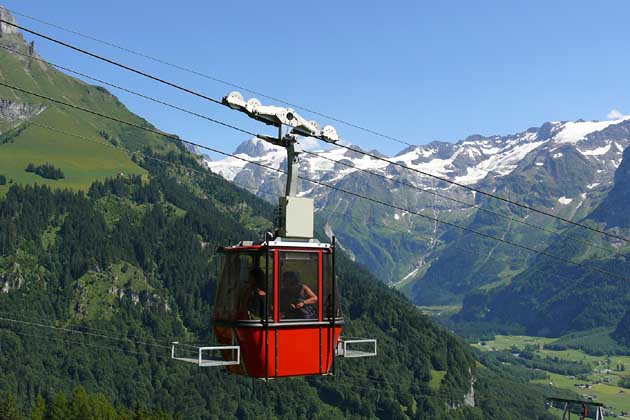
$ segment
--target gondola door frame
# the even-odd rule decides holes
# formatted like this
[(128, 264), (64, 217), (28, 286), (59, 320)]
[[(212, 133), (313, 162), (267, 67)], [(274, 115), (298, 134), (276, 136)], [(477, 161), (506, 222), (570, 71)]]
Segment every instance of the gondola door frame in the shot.
[[(274, 271), (274, 322), (276, 325), (279, 321), (279, 256), (279, 250), (275, 248), (273, 252), (274, 264), (273, 263)], [(279, 359), (278, 352), (278, 338), (279, 332), (277, 327), (274, 327), (274, 343), (275, 349), (274, 353), (275, 357), (274, 370), (274, 376), (277, 377), (278, 375), (278, 363)]]
[(265, 267), (266, 275), (265, 281), (266, 283), (265, 288), (265, 312), (264, 310), (265, 336), (265, 382), (267, 383), (269, 380), (269, 316), (269, 254), (270, 249), (269, 246), (270, 237), (269, 233), (266, 233)]
[(318, 311), (319, 333), (319, 372), (322, 376), (324, 372), (323, 365), (324, 356), (323, 343), (323, 327), (322, 322), (324, 318), (323, 309), (323, 299), (325, 292), (323, 285), (323, 278), (324, 274), (323, 263), (324, 253), (320, 250), (318, 253)]
[(332, 325), (332, 332), (331, 347), (332, 367), (331, 369), (333, 377), (335, 376), (336, 360), (336, 353), (337, 343), (335, 338), (336, 332), (336, 319), (337, 315), (336, 306), (336, 279), (335, 264), (336, 236), (332, 236), (332, 245), (331, 249), (332, 255), (332, 291), (331, 289), (332, 296), (331, 300), (332, 305), (331, 309)]

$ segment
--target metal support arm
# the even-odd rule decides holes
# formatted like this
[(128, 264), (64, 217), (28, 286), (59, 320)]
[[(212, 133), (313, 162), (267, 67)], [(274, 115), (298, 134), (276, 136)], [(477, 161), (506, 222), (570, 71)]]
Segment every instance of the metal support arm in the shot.
[[(346, 339), (342, 337), (339, 341), (337, 348), (336, 356), (339, 357), (349, 358), (370, 357), (377, 356), (377, 339)], [(373, 345), (373, 350), (367, 351), (359, 350), (348, 348), (350, 344), (351, 346), (357, 344), (368, 344)]]
[[(176, 357), (176, 347), (181, 343), (173, 341), (171, 351), (171, 359), (195, 364), (201, 367), (210, 367), (221, 366), (240, 365), (240, 346), (236, 345), (230, 346), (221, 346), (197, 347), (187, 346), (194, 349), (196, 353), (196, 357), (181, 357), (183, 356)], [(216, 351), (230, 351), (232, 354), (232, 360), (214, 359), (204, 359), (202, 354)]]
[(286, 147), (287, 151), (288, 167), (286, 188), (285, 195), (288, 197), (296, 197), (298, 193), (298, 187), (299, 159), (299, 153), (295, 151), (295, 143), (291, 143)]

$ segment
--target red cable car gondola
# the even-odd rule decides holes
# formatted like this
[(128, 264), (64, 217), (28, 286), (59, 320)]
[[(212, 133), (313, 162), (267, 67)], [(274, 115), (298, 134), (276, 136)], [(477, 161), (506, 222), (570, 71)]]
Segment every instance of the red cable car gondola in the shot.
[(214, 315), (214, 331), (219, 341), (226, 346), (237, 342), (241, 349), (242, 363), (228, 367), (231, 372), (262, 378), (303, 375), (325, 374), (331, 371), (333, 359), (341, 331), (343, 320), (339, 315), (338, 295), (334, 293), (333, 260), (334, 248), (328, 244), (313, 242), (290, 242), (277, 239), (258, 243), (242, 243), (236, 246), (222, 248), (224, 262)]
[[(278, 107), (262, 107), (258, 101), (245, 102), (240, 95), (231, 94), (223, 100), (234, 108), (242, 110), (257, 119), (279, 127), (278, 139), (260, 135), (259, 138), (287, 148), (288, 166), (286, 196), (280, 199), (280, 223), (275, 235), (267, 234), (264, 240), (257, 242), (242, 242), (237, 245), (219, 248), (223, 261), (213, 318), (214, 333), (222, 346), (195, 348), (196, 358), (175, 357), (175, 342), (172, 351), (173, 358), (205, 366), (226, 366), (230, 372), (265, 379), (290, 376), (323, 375), (334, 372), (334, 356), (351, 357), (376, 356), (376, 339), (345, 340), (340, 337), (344, 321), (340, 313), (334, 265), (335, 240), (332, 245), (313, 239), (313, 199), (297, 197), (298, 153), (293, 149), (298, 140), (295, 134), (314, 133), (318, 126), (314, 123), (306, 121), (292, 110)], [(213, 351), (222, 351), (224, 360), (208, 359), (203, 355)], [(369, 345), (373, 350), (349, 350), (348, 345)], [(282, 124), (294, 127), (293, 133), (282, 136)], [(325, 127), (326, 135), (335, 134), (333, 127)]]

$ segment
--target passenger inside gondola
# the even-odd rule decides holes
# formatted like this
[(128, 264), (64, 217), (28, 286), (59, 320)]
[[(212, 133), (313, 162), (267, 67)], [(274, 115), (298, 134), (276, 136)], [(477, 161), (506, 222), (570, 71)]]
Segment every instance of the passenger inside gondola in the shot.
[(282, 280), (280, 286), (280, 304), (281, 318), (286, 319), (317, 319), (317, 307), (318, 297), (309, 286), (303, 283), (300, 278), (299, 273), (292, 271), (283, 272)]
[(248, 283), (248, 294), (247, 292), (248, 304), (247, 306), (250, 319), (263, 319), (265, 315), (266, 286), (265, 285), (265, 274), (262, 269), (256, 267), (251, 270)]

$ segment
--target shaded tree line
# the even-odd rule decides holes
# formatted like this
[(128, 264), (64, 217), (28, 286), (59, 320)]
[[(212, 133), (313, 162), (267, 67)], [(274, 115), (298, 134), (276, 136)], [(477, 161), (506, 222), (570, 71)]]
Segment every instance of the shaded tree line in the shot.
[(25, 171), (30, 173), (34, 173), (44, 178), (54, 180), (64, 179), (65, 176), (61, 169), (57, 168), (51, 164), (47, 163), (37, 166), (30, 162), (25, 169)]

